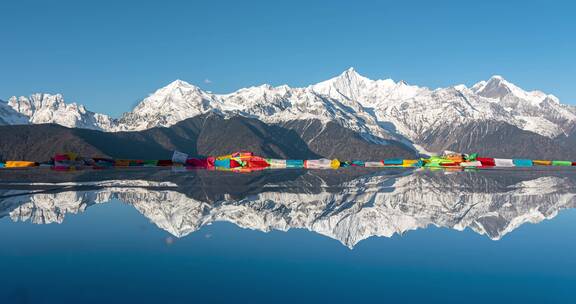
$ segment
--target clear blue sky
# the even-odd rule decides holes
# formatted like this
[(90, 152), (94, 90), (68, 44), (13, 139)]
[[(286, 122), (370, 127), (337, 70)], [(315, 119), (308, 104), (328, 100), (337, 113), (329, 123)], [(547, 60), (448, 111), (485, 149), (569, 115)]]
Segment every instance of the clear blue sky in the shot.
[(0, 99), (15, 95), (28, 95), (34, 92), (63, 93), (67, 100), (85, 104), (91, 110), (116, 115), (129, 110), (141, 99), (158, 88), (178, 78), (218, 93), (230, 92), (242, 87), (264, 83), (301, 86), (327, 79), (352, 66), (369, 78), (391, 78), (433, 88), (462, 83), (469, 85), (497, 73), (526, 89), (539, 89), (556, 95), (565, 103), (576, 104), (576, 5), (569, 1), (296, 1), (171, 1), (154, 4), (124, 1), (7, 1), (0, 2)]

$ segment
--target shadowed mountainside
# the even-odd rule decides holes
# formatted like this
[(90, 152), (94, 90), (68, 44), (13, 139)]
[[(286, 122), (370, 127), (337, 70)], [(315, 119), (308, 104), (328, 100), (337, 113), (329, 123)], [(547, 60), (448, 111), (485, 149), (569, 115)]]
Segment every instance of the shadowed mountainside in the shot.
[[(213, 113), (194, 117), (167, 128), (161, 127), (135, 132), (103, 132), (94, 130), (75, 128), (68, 128), (51, 124), (0, 126), (0, 157), (4, 159), (22, 159), (40, 161), (47, 160), (56, 153), (73, 152), (83, 155), (122, 158), (156, 159), (169, 158), (173, 150), (185, 151), (191, 155), (207, 156), (225, 154), (240, 150), (247, 150), (266, 157), (281, 158), (310, 159), (324, 157), (346, 159), (364, 157), (379, 159), (390, 157), (406, 157), (415, 156), (414, 152), (407, 147), (395, 142), (385, 145), (379, 145), (368, 141), (357, 134), (336, 124), (329, 124), (323, 128), (321, 124), (308, 121), (296, 122), (289, 127), (267, 124), (255, 119), (237, 116), (228, 119)], [(304, 141), (302, 137), (304, 132), (319, 131), (315, 138)], [(300, 128), (303, 123), (315, 128)]]
[(473, 152), (477, 152), (483, 155), (488, 155), (493, 157), (512, 158), (547, 159), (576, 159), (576, 149), (575, 135), (566, 136), (564, 135), (553, 139), (520, 129), (504, 122), (494, 122), (490, 123), (471, 123), (463, 125), (458, 128), (445, 128), (434, 130), (421, 139), (429, 147), (433, 149), (444, 149), (452, 151)]

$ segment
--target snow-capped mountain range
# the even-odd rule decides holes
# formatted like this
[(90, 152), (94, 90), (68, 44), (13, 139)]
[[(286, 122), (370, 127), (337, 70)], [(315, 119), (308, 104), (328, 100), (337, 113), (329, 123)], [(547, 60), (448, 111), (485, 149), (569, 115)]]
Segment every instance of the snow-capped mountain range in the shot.
[(296, 120), (315, 119), (325, 122), (331, 121), (371, 138), (395, 139), (419, 145), (430, 132), (443, 128), (456, 128), (460, 125), (475, 122), (504, 122), (520, 129), (550, 138), (571, 134), (576, 128), (576, 107), (563, 104), (554, 96), (538, 91), (526, 91), (498, 76), (479, 82), (469, 88), (463, 85), (434, 89), (409, 85), (402, 81), (367, 79), (351, 68), (336, 77), (304, 88), (292, 88), (285, 85), (276, 87), (268, 85), (245, 88), (229, 94), (213, 94), (181, 80), (177, 80), (158, 90), (140, 102), (135, 108), (118, 119), (89, 111), (84, 106), (73, 103), (65, 104), (62, 95), (36, 94), (29, 97), (11, 97), (6, 104), (0, 101), (0, 124), (45, 123), (54, 123), (69, 127), (87, 128), (110, 132), (119, 131), (137, 131), (159, 126), (168, 127), (185, 119), (209, 112), (216, 112), (227, 116), (238, 115), (257, 118), (267, 123), (280, 124)]

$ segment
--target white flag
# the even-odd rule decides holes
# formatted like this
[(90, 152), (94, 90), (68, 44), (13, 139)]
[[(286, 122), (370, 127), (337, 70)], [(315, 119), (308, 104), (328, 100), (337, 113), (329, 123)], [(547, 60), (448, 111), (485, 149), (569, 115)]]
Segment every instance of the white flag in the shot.
[(172, 158), (172, 162), (175, 163), (179, 163), (184, 164), (188, 158), (188, 154), (182, 152), (176, 151), (174, 151)]

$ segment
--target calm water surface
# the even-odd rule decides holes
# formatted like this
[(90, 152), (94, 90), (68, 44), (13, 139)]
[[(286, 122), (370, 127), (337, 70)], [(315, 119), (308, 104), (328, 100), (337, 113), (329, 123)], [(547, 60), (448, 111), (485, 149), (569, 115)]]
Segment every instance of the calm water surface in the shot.
[(145, 170), (126, 171), (58, 173), (21, 171), (0, 177), (0, 303), (210, 303), (214, 302), (275, 303), (331, 302), (336, 303), (575, 303), (576, 297), (576, 173), (571, 170), (549, 171), (490, 171), (472, 172), (343, 170), (337, 171), (269, 171), (251, 174), (198, 171), (181, 172)]

